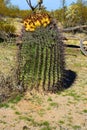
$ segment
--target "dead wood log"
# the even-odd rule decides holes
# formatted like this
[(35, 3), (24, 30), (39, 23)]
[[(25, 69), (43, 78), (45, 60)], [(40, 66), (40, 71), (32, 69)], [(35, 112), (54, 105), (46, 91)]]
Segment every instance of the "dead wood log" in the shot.
[(61, 30), (64, 32), (68, 32), (77, 31), (81, 31), (85, 33), (87, 33), (86, 28), (87, 30), (87, 25), (78, 25), (80, 26), (71, 27), (63, 29)]

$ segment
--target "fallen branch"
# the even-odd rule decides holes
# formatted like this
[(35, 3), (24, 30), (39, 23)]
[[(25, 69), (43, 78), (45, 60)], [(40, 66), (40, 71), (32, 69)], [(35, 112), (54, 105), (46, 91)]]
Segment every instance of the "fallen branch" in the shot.
[(87, 31), (83, 29), (87, 29), (87, 25), (81, 25), (79, 26), (66, 28), (61, 31), (65, 32), (78, 31), (85, 31), (83, 32), (87, 33)]

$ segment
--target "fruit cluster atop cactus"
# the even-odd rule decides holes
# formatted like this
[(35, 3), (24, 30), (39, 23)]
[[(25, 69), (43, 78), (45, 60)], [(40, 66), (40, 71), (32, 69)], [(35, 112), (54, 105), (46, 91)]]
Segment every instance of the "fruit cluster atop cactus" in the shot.
[(32, 13), (32, 14), (25, 19), (24, 18), (23, 24), (24, 22), (25, 30), (28, 31), (35, 31), (36, 28), (42, 26), (47, 27), (45, 26), (49, 25), (51, 21), (51, 17), (46, 13)]

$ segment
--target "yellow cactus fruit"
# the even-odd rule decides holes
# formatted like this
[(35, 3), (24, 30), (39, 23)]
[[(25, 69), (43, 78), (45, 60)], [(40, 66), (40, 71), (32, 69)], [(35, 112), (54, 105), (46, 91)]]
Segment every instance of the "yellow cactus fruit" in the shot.
[(30, 28), (29, 31), (35, 31), (35, 28)]
[(45, 18), (42, 18), (41, 21), (42, 24), (46, 23), (45, 22)]
[(46, 27), (47, 25), (47, 23), (44, 23), (43, 26)]
[(25, 21), (22, 23), (25, 25), (28, 23)]
[(27, 24), (27, 26), (25, 28), (26, 31), (29, 31), (30, 26)]
[(46, 18), (47, 25), (48, 24), (50, 23), (50, 19)]
[(29, 28), (25, 28), (26, 31), (29, 31)]
[(41, 26), (41, 24), (39, 20), (38, 20), (34, 22), (35, 26), (37, 27)]
[(27, 19), (28, 23), (30, 23), (32, 21), (29, 19)]
[(35, 27), (33, 23), (28, 24), (32, 27)]
[(35, 31), (35, 28), (30, 26), (28, 26), (24, 29), (27, 31)]

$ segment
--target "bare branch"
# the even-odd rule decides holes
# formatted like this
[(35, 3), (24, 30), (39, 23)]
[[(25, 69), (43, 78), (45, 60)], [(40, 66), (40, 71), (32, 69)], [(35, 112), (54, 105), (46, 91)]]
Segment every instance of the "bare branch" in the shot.
[(33, 10), (36, 9), (32, 6), (31, 1), (32, 0), (26, 0), (26, 1), (31, 9)]
[(43, 4), (43, 0), (39, 0), (36, 6), (34, 6), (36, 7), (32, 6), (31, 0), (26, 0), (27, 3), (32, 10), (33, 12), (39, 5), (39, 10), (41, 7), (42, 2)]
[(38, 0), (38, 5), (40, 10), (41, 9), (41, 5), (43, 2), (43, 0)]

